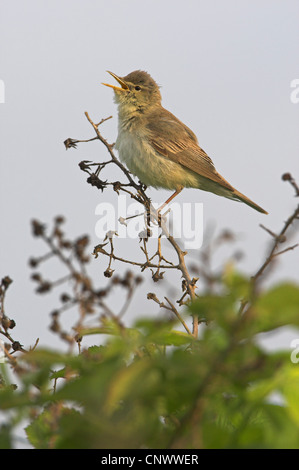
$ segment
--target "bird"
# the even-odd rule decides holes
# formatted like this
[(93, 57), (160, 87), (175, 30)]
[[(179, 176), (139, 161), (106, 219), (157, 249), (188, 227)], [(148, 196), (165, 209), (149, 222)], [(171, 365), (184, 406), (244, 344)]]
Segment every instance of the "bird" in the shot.
[(123, 77), (121, 77), (110, 71), (106, 71), (118, 82), (118, 85), (102, 84), (114, 89), (114, 100), (118, 107), (118, 135), (115, 143), (120, 159), (135, 176), (147, 187), (162, 188), (175, 191), (160, 208), (164, 207), (185, 188), (195, 188), (246, 204), (260, 213), (267, 214), (265, 210), (235, 188), (218, 173), (211, 158), (199, 145), (197, 138), (194, 132), (169, 111), (164, 108), (161, 103), (162, 99), (159, 86), (149, 73), (141, 70), (136, 70)]

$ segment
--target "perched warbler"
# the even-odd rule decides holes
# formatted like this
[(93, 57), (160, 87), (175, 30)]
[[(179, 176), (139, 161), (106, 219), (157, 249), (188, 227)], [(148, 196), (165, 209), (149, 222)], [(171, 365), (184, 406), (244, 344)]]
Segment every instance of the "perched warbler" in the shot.
[(211, 159), (199, 145), (195, 134), (183, 123), (161, 105), (161, 95), (159, 87), (152, 77), (146, 72), (138, 70), (131, 73), (124, 77), (120, 77), (111, 72), (109, 72), (116, 80), (120, 86), (103, 84), (113, 88), (118, 109), (118, 135), (115, 146), (121, 159), (132, 173), (137, 176), (139, 180), (147, 186), (166, 189), (175, 191), (169, 199), (164, 203), (163, 207), (173, 199), (185, 187), (201, 189), (234, 200), (242, 202), (262, 213), (267, 214), (266, 211), (232, 186), (217, 172)]

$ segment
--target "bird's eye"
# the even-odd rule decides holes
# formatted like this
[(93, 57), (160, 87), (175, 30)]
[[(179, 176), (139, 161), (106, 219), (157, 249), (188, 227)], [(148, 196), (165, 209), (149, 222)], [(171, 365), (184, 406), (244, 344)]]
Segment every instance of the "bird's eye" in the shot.
[(140, 91), (141, 89), (141, 87), (137, 85), (136, 87), (135, 85), (135, 90)]

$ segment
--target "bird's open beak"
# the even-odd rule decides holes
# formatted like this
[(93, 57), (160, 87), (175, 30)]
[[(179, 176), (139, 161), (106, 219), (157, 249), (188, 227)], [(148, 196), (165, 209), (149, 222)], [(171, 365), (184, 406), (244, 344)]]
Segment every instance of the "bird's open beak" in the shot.
[(119, 77), (115, 74), (109, 71), (107, 71), (108, 73), (114, 77), (121, 86), (121, 87), (116, 86), (105, 83), (101, 83), (104, 85), (112, 88), (115, 90), (120, 91), (124, 91), (129, 90), (129, 88), (127, 84)]

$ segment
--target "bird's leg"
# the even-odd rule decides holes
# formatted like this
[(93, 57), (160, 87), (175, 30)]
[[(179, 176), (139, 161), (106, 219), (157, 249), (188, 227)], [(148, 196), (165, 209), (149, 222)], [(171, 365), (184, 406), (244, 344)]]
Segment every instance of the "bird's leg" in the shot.
[(168, 203), (181, 192), (183, 188), (183, 186), (179, 186), (181, 187), (177, 188), (175, 192), (160, 206), (157, 211), (158, 213), (161, 212), (162, 209), (168, 204), (170, 204)]
[(160, 215), (161, 210), (163, 210), (165, 206), (167, 206), (171, 200), (175, 198), (182, 190), (185, 187), (181, 186), (179, 187), (178, 187), (174, 193), (160, 206), (157, 210), (159, 225), (161, 221), (161, 213)]

